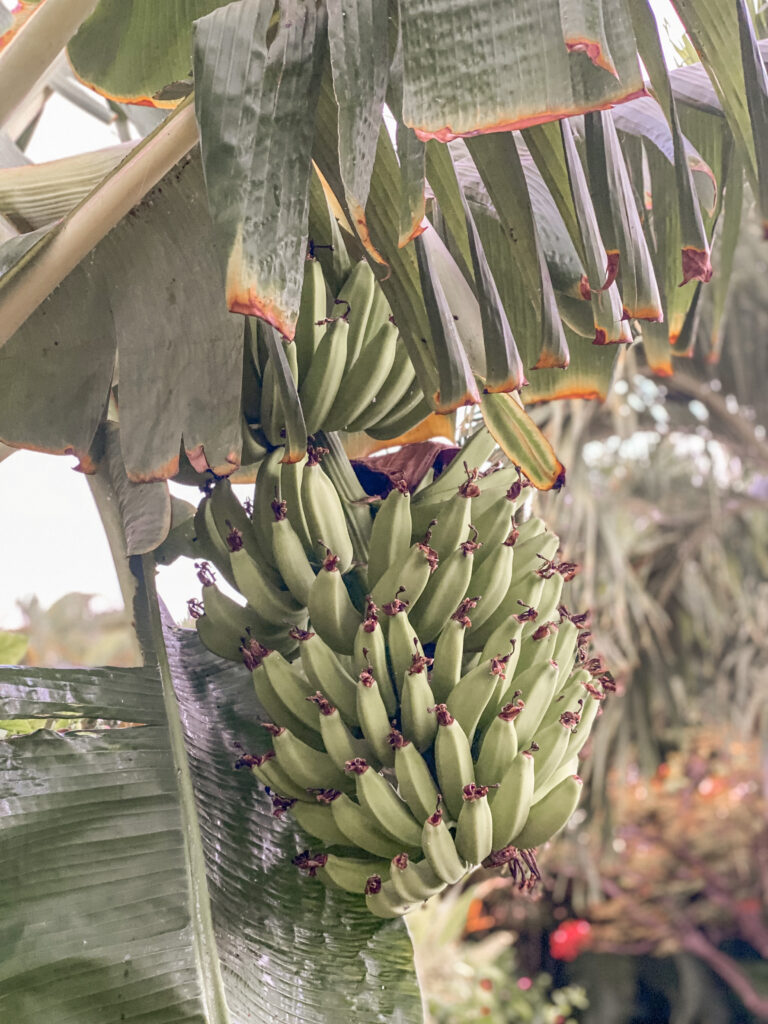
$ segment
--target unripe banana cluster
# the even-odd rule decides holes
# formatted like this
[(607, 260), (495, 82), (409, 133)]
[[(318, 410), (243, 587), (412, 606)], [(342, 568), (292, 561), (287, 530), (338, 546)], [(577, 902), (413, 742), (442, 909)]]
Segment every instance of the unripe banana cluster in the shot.
[[(367, 431), (378, 439), (397, 438), (430, 413), (410, 359), (391, 316), (390, 309), (369, 265), (364, 260), (355, 265), (335, 298), (326, 283), (320, 261), (310, 258), (306, 263), (299, 315), (294, 341), (282, 346), (298, 391), (308, 434), (323, 430)], [(286, 426), (281, 394), (274, 364), (256, 334), (246, 362), (245, 405), (246, 420), (244, 460), (260, 462), (268, 446), (282, 445)]]
[[(590, 657), (586, 616), (569, 613), (562, 594), (577, 567), (557, 560), (558, 540), (535, 515), (520, 522), (523, 488), (516, 470), (495, 468), (483, 475), (458, 460), (412, 496), (404, 486), (395, 487), (379, 505), (371, 525), (368, 566), (356, 564), (343, 506), (321, 463), (321, 452), (311, 449), (304, 463), (280, 463), (280, 449), (260, 467), (252, 509), (243, 509), (226, 480), (218, 482), (200, 504), (196, 520), (203, 602), (191, 602), (201, 639), (215, 654), (247, 664), (272, 737), (270, 752), (245, 759), (272, 797), (276, 815), (289, 810), (317, 848), (296, 858), (297, 867), (331, 885), (365, 896), (370, 911), (387, 918), (401, 915), (480, 865), (507, 865), (523, 887), (538, 877), (534, 849), (566, 825), (579, 800), (578, 757), (613, 679), (599, 658)], [(464, 456), (482, 466), (494, 444), (483, 430), (464, 448)], [(219, 591), (209, 562), (247, 599), (243, 608)]]

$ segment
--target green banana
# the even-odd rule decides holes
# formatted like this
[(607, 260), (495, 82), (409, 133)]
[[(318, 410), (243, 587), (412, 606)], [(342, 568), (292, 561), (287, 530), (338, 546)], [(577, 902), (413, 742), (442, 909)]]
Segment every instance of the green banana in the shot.
[[(477, 551), (475, 554), (472, 574), (468, 587), (471, 592), (478, 595), (479, 606), (472, 618), (472, 629), (478, 630), (496, 611), (506, 596), (512, 579), (514, 556), (514, 531), (511, 531), (500, 545), (496, 547), (493, 558), (477, 566)], [(480, 550), (486, 548), (484, 543)]]
[(537, 802), (540, 799), (553, 788), (558, 785), (567, 777), (579, 774), (579, 759), (577, 755), (573, 757), (568, 757), (555, 771), (544, 784), (537, 784), (534, 793), (534, 797)]
[(387, 379), (366, 410), (349, 424), (349, 432), (365, 430), (369, 427), (373, 427), (390, 414), (403, 399), (415, 381), (415, 372), (404, 344), (398, 342), (393, 366)]
[(458, 721), (471, 746), (480, 717), (496, 691), (500, 678), (506, 681), (508, 655), (494, 657), (472, 669), (463, 676), (451, 692), (446, 702), (449, 713)]
[(589, 737), (594, 720), (600, 712), (602, 698), (589, 694), (585, 699), (582, 709), (578, 726), (571, 736), (568, 747), (568, 758), (577, 755), (581, 750)]
[(322, 469), (319, 462), (320, 449), (310, 447), (307, 463), (303, 470), (301, 490), (301, 500), (309, 531), (316, 553), (322, 561), (329, 548), (338, 557), (340, 573), (347, 572), (353, 560), (353, 549), (341, 500), (332, 482)]
[(200, 502), (194, 516), (194, 545), (197, 555), (200, 559), (213, 564), (230, 585), (234, 586), (234, 578), (232, 574), (229, 557), (229, 549), (217, 530), (210, 506), (210, 497), (206, 494)]
[(403, 903), (400, 897), (390, 881), (382, 882), (378, 876), (374, 875), (368, 881), (365, 892), (367, 909), (376, 916), (386, 919), (402, 917), (412, 909), (412, 905)]
[(305, 832), (329, 846), (347, 846), (349, 841), (346, 835), (339, 829), (334, 820), (331, 808), (327, 800), (320, 802), (319, 795), (316, 803), (298, 803), (290, 810), (300, 828)]
[(390, 878), (392, 886), (404, 904), (418, 903), (423, 902), (445, 889), (446, 883), (433, 870), (427, 860), (415, 861), (411, 860), (406, 853), (402, 853), (393, 858), (391, 862)]
[(356, 690), (356, 713), (363, 735), (381, 764), (391, 768), (395, 764), (395, 755), (389, 743), (389, 736), (392, 727), (377, 681), (369, 670), (364, 670), (360, 675)]
[(303, 545), (298, 535), (293, 528), (287, 516), (287, 502), (275, 499), (272, 503), (274, 518), (272, 525), (272, 547), (277, 567), (290, 593), (299, 604), (304, 606), (308, 604), (310, 591), (315, 579), (315, 573), (308, 559)]
[(577, 776), (572, 775), (565, 778), (556, 786), (548, 791), (542, 798), (531, 806), (529, 814), (524, 826), (513, 838), (515, 846), (523, 850), (535, 848), (553, 837), (567, 824), (577, 807), (582, 789), (582, 780)]
[(557, 638), (557, 627), (555, 623), (537, 619), (535, 629), (528, 637), (523, 636), (516, 668), (517, 673), (522, 674), (534, 667), (541, 667), (554, 659), (554, 654)]
[(376, 423), (366, 428), (366, 432), (376, 440), (392, 440), (400, 437), (419, 424), (431, 414), (432, 410), (431, 403), (424, 397), (419, 381), (415, 378), (403, 397), (386, 416), (382, 416)]
[(317, 750), (310, 746), (284, 727), (265, 722), (264, 726), (272, 736), (277, 763), (296, 784), (307, 789), (333, 789), (346, 790), (350, 788), (349, 782), (344, 773), (337, 768), (326, 752)]
[(578, 723), (580, 716), (573, 712), (566, 712), (561, 715), (559, 720), (554, 722), (537, 732), (534, 746), (537, 748), (534, 753), (535, 780), (536, 788), (543, 787), (557, 769), (567, 755), (569, 741), (573, 729)]
[[(554, 618), (561, 596), (563, 584), (563, 578), (557, 574), (549, 579), (545, 578), (543, 587), (537, 604), (538, 620), (541, 624), (547, 622)], [(523, 635), (533, 631), (534, 627), (531, 623), (524, 631)]]
[(304, 469), (307, 461), (306, 455), (303, 460), (293, 463), (284, 463), (279, 466), (279, 495), (285, 500), (288, 519), (297, 535), (301, 541), (306, 554), (311, 558), (316, 557), (301, 499), (301, 487)]
[(275, 688), (267, 672), (264, 662), (271, 652), (264, 648), (249, 653), (248, 667), (252, 668), (252, 677), (255, 691), (259, 702), (271, 719), (287, 727), (305, 743), (319, 751), (323, 747), (317, 730), (309, 726), (295, 714), (292, 708)]
[(389, 567), (403, 563), (411, 546), (411, 530), (410, 497), (405, 481), (400, 481), (390, 492), (379, 508), (372, 526), (368, 567), (368, 585), (373, 589)]
[(376, 856), (390, 859), (398, 853), (403, 852), (399, 843), (381, 831), (368, 811), (344, 793), (340, 793), (330, 805), (335, 823), (346, 837), (349, 844)]
[(344, 722), (338, 710), (319, 691), (305, 699), (316, 705), (319, 715), (319, 729), (325, 750), (337, 768), (344, 771), (347, 761), (360, 756), (369, 761), (373, 755), (367, 742), (354, 736)]
[(438, 728), (434, 746), (436, 772), (441, 794), (448, 811), (454, 819), (457, 819), (462, 806), (464, 786), (475, 781), (474, 770), (469, 742), (459, 723), (455, 720), (444, 703), (435, 706), (434, 710), (438, 723)]
[(402, 594), (402, 599), (413, 605), (419, 598), (427, 585), (431, 575), (438, 567), (437, 554), (430, 545), (430, 534), (428, 530), (424, 539), (412, 545), (403, 559), (398, 563), (392, 563), (373, 587), (371, 595), (374, 602), (381, 608), (395, 597)]
[(471, 528), (472, 516), (472, 499), (480, 494), (480, 488), (476, 482), (477, 470), (471, 470), (464, 464), (467, 478), (459, 487), (455, 495), (444, 504), (442, 514), (438, 514), (438, 520), (432, 532), (431, 546), (437, 551), (439, 559), (446, 558), (457, 549)]
[(473, 539), (462, 543), (440, 564), (428, 581), (423, 593), (415, 608), (411, 608), (410, 619), (423, 643), (432, 642), (450, 618), (455, 606), (456, 598), (462, 599), (465, 595), (471, 579), (473, 565), (474, 553), (478, 546), (476, 530)]
[(359, 672), (369, 668), (379, 684), (379, 689), (389, 717), (395, 716), (397, 709), (397, 697), (391, 681), (387, 662), (386, 643), (378, 615), (378, 610), (372, 599), (367, 598), (366, 615), (356, 632), (353, 650), (353, 666)]
[(372, 270), (366, 260), (360, 260), (354, 266), (341, 288), (336, 299), (336, 304), (346, 304), (348, 308), (344, 315), (350, 325), (346, 366), (348, 371), (358, 358), (363, 342), (377, 284)]
[(317, 874), (325, 881), (336, 887), (355, 894), (365, 894), (366, 886), (371, 876), (378, 876), (382, 881), (390, 876), (390, 862), (383, 860), (374, 860), (362, 858), (357, 858), (328, 854), (325, 864)]
[(425, 822), (422, 829), (421, 844), (425, 858), (436, 875), (448, 884), (454, 884), (462, 879), (467, 872), (468, 866), (459, 855), (453, 838), (443, 818), (442, 810), (438, 808)]
[(329, 550), (311, 588), (308, 606), (310, 619), (315, 629), (328, 645), (340, 654), (349, 654), (353, 652), (356, 633), (363, 618), (353, 605), (343, 580), (339, 566), (339, 556)]
[(423, 655), (423, 650), (408, 615), (407, 608), (407, 603), (397, 597), (382, 607), (386, 615), (385, 624), (388, 651), (391, 668), (391, 678), (396, 681), (399, 688), (404, 675), (411, 666), (415, 648), (417, 654)]
[(351, 367), (347, 367), (343, 383), (322, 425), (324, 429), (334, 430), (345, 429), (368, 408), (387, 378), (393, 366), (398, 339), (398, 329), (393, 323), (385, 322), (380, 328), (362, 358), (357, 359)]
[(464, 598), (441, 631), (437, 639), (431, 681), (435, 702), (444, 703), (461, 677), (465, 633), (471, 624), (469, 614), (478, 604), (478, 598)]
[[(258, 560), (273, 567), (275, 563), (271, 545), (271, 501), (282, 494), (281, 477), (282, 471), (281, 462), (285, 449), (281, 446), (268, 454), (259, 465), (256, 476), (253, 499), (252, 528), (258, 542)], [(290, 495), (286, 494), (286, 498), (290, 502)]]
[(314, 257), (309, 257), (305, 263), (298, 317), (294, 336), (298, 363), (298, 379), (303, 382), (308, 372), (318, 346), (323, 335), (328, 301), (326, 285), (321, 264)]
[[(280, 767), (276, 762), (274, 750), (269, 750), (265, 754), (249, 757), (248, 762), (255, 777), (271, 792), (287, 798), (309, 804), (315, 799), (305, 788), (296, 784)], [(298, 807), (298, 803), (294, 806)]]
[(492, 852), (493, 820), (488, 800), (488, 788), (471, 783), (463, 787), (463, 803), (458, 817), (455, 840), (456, 849), (460, 856), (470, 864), (479, 864)]
[(259, 565), (242, 546), (239, 531), (233, 530), (228, 537), (231, 565), (237, 588), (252, 607), (256, 608), (265, 620), (275, 626), (294, 622), (302, 607), (291, 595), (288, 591), (279, 590), (270, 581)]
[(408, 740), (395, 728), (389, 733), (389, 742), (394, 751), (394, 768), (400, 793), (407, 804), (416, 820), (422, 823), (432, 814), (438, 805), (439, 795), (432, 775), (426, 762), (413, 743)]
[(262, 664), (273, 689), (282, 702), (303, 725), (314, 733), (320, 733), (320, 727), (316, 709), (306, 699), (313, 693), (312, 686), (305, 677), (301, 674), (276, 651), (268, 651), (262, 658)]
[(469, 439), (447, 466), (419, 495), (415, 502), (419, 504), (430, 503), (447, 497), (454, 493), (459, 486), (465, 482), (466, 474), (465, 465), (482, 467), (496, 448), (496, 443), (490, 432), (481, 426)]
[(434, 697), (427, 676), (427, 669), (432, 663), (432, 659), (427, 658), (417, 649), (412, 658), (411, 664), (402, 677), (400, 696), (402, 727), (404, 735), (413, 742), (418, 751), (422, 752), (432, 746), (437, 728), (437, 722), (430, 710), (434, 704)]
[(492, 795), (491, 808), (493, 821), (492, 838), (492, 850), (499, 850), (508, 846), (525, 824), (531, 807), (535, 783), (534, 762), (533, 756), (527, 751), (521, 751), (507, 769), (498, 787)]
[(519, 745), (522, 749), (531, 742), (554, 696), (557, 679), (557, 667), (550, 661), (543, 666), (535, 666), (520, 674), (515, 675), (512, 685), (520, 690), (525, 707), (516, 724)]
[(299, 388), (299, 395), (308, 435), (311, 435), (326, 426), (328, 415), (340, 393), (343, 384), (348, 351), (349, 323), (342, 316), (329, 323), (325, 331)]
[(514, 723), (525, 705), (518, 699), (505, 705), (483, 733), (478, 756), (475, 763), (475, 777), (481, 785), (492, 786), (500, 782), (507, 769), (518, 754), (518, 738)]
[(406, 804), (398, 795), (386, 779), (361, 758), (354, 758), (347, 762), (345, 770), (355, 778), (357, 800), (375, 820), (379, 829), (406, 847), (416, 848), (420, 845), (421, 835), (421, 828), (411, 814)]
[(358, 727), (357, 706), (357, 681), (347, 670), (339, 657), (317, 633), (301, 630), (293, 630), (292, 634), (298, 641), (302, 667), (314, 690), (322, 692), (339, 711), (344, 722), (351, 728)]
[(221, 479), (216, 482), (210, 493), (209, 504), (210, 511), (217, 531), (225, 546), (224, 550), (228, 551), (226, 544), (226, 538), (233, 528), (239, 530), (242, 536), (244, 546), (251, 556), (255, 558), (259, 558), (259, 545), (253, 529), (253, 523), (238, 499), (228, 479)]
[(509, 589), (497, 608), (481, 626), (472, 630), (465, 639), (465, 648), (475, 651), (484, 649), (491, 637), (514, 616), (520, 616), (521, 629), (517, 635), (521, 635), (526, 622), (536, 619), (538, 614), (535, 610), (535, 605), (544, 586), (545, 581), (533, 572), (529, 573), (527, 582), (523, 585), (518, 581), (513, 566), (513, 574)]

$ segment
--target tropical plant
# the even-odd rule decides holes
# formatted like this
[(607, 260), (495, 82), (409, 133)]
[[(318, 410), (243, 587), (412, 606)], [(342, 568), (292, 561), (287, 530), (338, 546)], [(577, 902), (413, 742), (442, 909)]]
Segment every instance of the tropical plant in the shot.
[[(405, 929), (367, 917), (355, 897), (296, 884), (282, 865), (302, 848), (301, 834), (271, 815), (246, 773), (234, 774), (238, 742), (253, 756), (265, 751), (249, 675), (206, 653), (197, 639), (164, 620), (154, 591), (155, 549), (161, 564), (201, 538), (197, 522), (168, 496), (168, 477), (207, 486), (213, 478), (279, 461), (300, 466), (310, 431), (361, 426), (374, 443), (393, 442), (409, 426), (427, 435), (453, 426), (442, 417), (477, 402), (494, 440), (537, 488), (561, 487), (564, 466), (521, 404), (574, 396), (605, 398), (620, 345), (641, 334), (650, 364), (667, 373), (670, 347), (688, 352), (716, 225), (722, 216), (726, 263), (745, 171), (766, 219), (768, 97), (765, 72), (745, 0), (713, 12), (704, 0), (677, 3), (703, 64), (667, 73), (651, 8), (642, 0), (494, 5), (492, 1), (246, 0), (224, 6), (208, 0), (171, 0), (160, 15), (148, 0), (41, 0), (17, 5), (4, 26), (0, 56), (0, 121), (5, 168), (0, 175), (0, 436), (7, 445), (76, 455), (90, 478), (147, 662), (142, 669), (4, 671), (4, 719), (54, 718), (64, 713), (131, 726), (63, 736), (46, 731), (3, 743), (12, 803), (4, 822), (11, 907), (3, 919), (0, 1006), (10, 1019), (93, 1020), (419, 1020), (421, 1011)], [(52, 88), (143, 137), (110, 151), (29, 167), (23, 150)], [(309, 331), (320, 378), (324, 335), (364, 335), (304, 396), (297, 329), (305, 296), (328, 332)], [(342, 439), (331, 431), (324, 437), (336, 460), (334, 483), (352, 539), (371, 518), (343, 457)], [(391, 388), (396, 365), (409, 390), (372, 423), (343, 377)], [(370, 349), (345, 288), (352, 273), (367, 280), (367, 306), (384, 317)], [(109, 99), (106, 109), (54, 62), (64, 45), (79, 79)], [(320, 415), (310, 401), (328, 390), (335, 402)], [(648, 69), (654, 98), (647, 94), (637, 55)], [(552, 47), (548, 32), (560, 24), (563, 44)]]

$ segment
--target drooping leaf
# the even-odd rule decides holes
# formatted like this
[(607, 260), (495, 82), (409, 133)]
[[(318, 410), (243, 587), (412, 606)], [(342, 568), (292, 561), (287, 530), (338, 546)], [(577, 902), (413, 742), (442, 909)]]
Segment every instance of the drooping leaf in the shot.
[[(644, 353), (649, 366), (655, 375), (662, 377), (668, 377), (673, 375), (672, 356), (672, 347), (667, 326), (663, 323), (645, 322), (642, 326), (642, 337)], [(682, 330), (682, 323), (678, 329)]]
[(423, 222), (425, 215), (425, 171), (426, 145), (403, 120), (403, 79), (404, 71), (403, 60), (402, 35), (398, 19), (397, 42), (391, 65), (387, 98), (388, 105), (396, 120), (396, 146), (401, 178), (400, 230), (398, 240), (399, 247), (403, 247), (423, 230)]
[(65, 284), (49, 296), (37, 311), (0, 350), (0, 439), (13, 446), (60, 454), (75, 454), (86, 471), (90, 468), (90, 447), (104, 412), (113, 375), (116, 347), (112, 312), (103, 277), (98, 269), (79, 266), (69, 276)]
[(491, 392), (504, 392), (516, 390), (524, 383), (525, 379), (522, 363), (498, 289), (484, 252), (483, 246), (469, 206), (462, 192), (461, 195), (482, 322), (482, 331), (485, 353), (485, 367), (484, 390)]
[(89, 717), (132, 723), (131, 727), (65, 735), (43, 732), (0, 743), (4, 768), (6, 813), (0, 822), (4, 853), (0, 873), (5, 900), (0, 940), (4, 968), (0, 988), (3, 1011), (16, 1024), (46, 1019), (113, 1024), (130, 1019), (183, 1024), (287, 1024), (294, 1021), (323, 1024), (352, 1019), (368, 1024), (386, 1019), (418, 1024), (422, 1018), (408, 937), (402, 922), (383, 922), (368, 914), (361, 900), (298, 878), (290, 860), (307, 842), (287, 821), (272, 817), (270, 803), (248, 771), (235, 771), (240, 745), (255, 752), (266, 746), (249, 672), (211, 657), (190, 631), (169, 630), (160, 668), (72, 670), (2, 669), (2, 684), (10, 718)]
[(209, 203), (226, 272), (226, 300), (231, 311), (262, 317), (288, 338), (293, 338), (298, 311), (306, 249), (310, 163), (325, 27), (325, 9), (308, 0), (282, 0), (276, 35), (267, 46), (267, 32), (274, 5), (267, 0), (250, 3), (236, 3), (223, 7), (195, 23), (195, 97)]
[(328, 33), (333, 86), (338, 106), (338, 157), (347, 205), (353, 219), (364, 218), (387, 86), (389, 69), (388, 4), (372, 0), (328, 0)]
[(452, 312), (430, 254), (429, 248), (421, 235), (414, 241), (423, 295), (432, 331), (434, 355), (438, 376), (438, 390), (434, 397), (436, 411), (442, 413), (450, 412), (462, 406), (478, 401), (479, 396), (469, 363), (458, 333)]
[(736, 7), (747, 104), (754, 143), (757, 186), (757, 199), (762, 214), (764, 235), (768, 238), (768, 76), (759, 49), (751, 17), (744, 0), (736, 0)]
[(628, 171), (622, 153), (613, 119), (609, 113), (597, 112), (585, 116), (585, 135), (591, 194), (608, 255), (618, 259), (619, 284), (624, 316), (642, 319), (659, 320), (663, 315), (655, 273), (639, 216)]
[(484, 394), (481, 399), (480, 408), (485, 424), (499, 446), (512, 463), (521, 469), (533, 486), (541, 490), (559, 489), (565, 482), (565, 469), (556, 456), (549, 442), (539, 428), (511, 394)]
[(339, 225), (330, 207), (317, 167), (314, 164), (310, 185), (309, 222), (309, 246), (311, 254), (321, 262), (325, 279), (333, 293), (337, 294), (351, 270), (351, 264)]
[(461, 190), (451, 156), (451, 148), (432, 139), (426, 145), (426, 173), (429, 184), (439, 205), (440, 213), (450, 234), (451, 244), (459, 254), (457, 261), (469, 274), (472, 266), (472, 260), (466, 228)]
[(589, 304), (584, 303), (588, 312), (590, 328), (589, 337), (581, 337), (564, 323), (564, 328), (569, 349), (570, 358), (568, 366), (563, 369), (539, 369), (529, 374), (529, 382), (520, 393), (526, 406), (548, 401), (564, 399), (580, 399), (603, 402), (607, 397), (612, 383), (615, 367), (622, 350), (620, 345), (595, 345), (593, 341), (593, 321)]
[(99, 468), (105, 473), (117, 500), (128, 555), (141, 555), (152, 551), (164, 541), (168, 534), (171, 524), (171, 501), (167, 482), (163, 480), (149, 483), (134, 483), (128, 479), (120, 446), (120, 430), (115, 422), (107, 422), (100, 428), (93, 450), (94, 461), (101, 464)]
[(95, 187), (104, 179), (105, 175), (121, 162), (136, 143), (130, 142), (112, 147), (44, 163), (0, 169), (0, 213), (8, 218), (20, 230), (26, 232), (44, 227), (68, 213)]
[(295, 381), (281, 341), (275, 330), (269, 324), (263, 324), (263, 335), (269, 358), (272, 364), (280, 395), (285, 423), (285, 455), (283, 461), (288, 463), (297, 462), (307, 455), (307, 431)]
[(654, 14), (644, 0), (629, 0), (633, 24), (639, 51), (649, 73), (655, 94), (664, 111), (672, 132), (674, 148), (675, 183), (679, 204), (679, 224), (682, 260), (682, 284), (693, 280), (710, 281), (712, 270), (709, 257), (709, 250), (698, 198), (695, 193), (676, 107), (661, 46)]
[(99, 0), (98, 7), (69, 44), (68, 53), (75, 71), (82, 81), (105, 96), (120, 102), (172, 108), (191, 90), (192, 23), (220, 6), (220, 0), (164, 0), (160, 17), (155, 0), (132, 0), (131, 4), (119, 0)]
[(510, 251), (514, 254), (518, 269), (529, 290), (530, 297), (538, 296), (538, 316), (541, 332), (541, 349), (535, 366), (544, 368), (567, 365), (568, 353), (547, 266), (542, 253), (534, 223), (525, 175), (514, 138), (511, 133), (476, 137), (468, 140), (469, 151), (504, 227), (514, 241)]
[[(405, 64), (404, 119), (422, 138), (448, 141), (459, 136), (519, 128), (619, 102), (644, 89), (624, 3), (611, 3), (612, 17), (605, 21), (605, 39), (619, 77), (596, 66), (585, 52), (567, 52), (559, 0), (542, 0), (536, 3), (498, 5), (491, 0), (446, 0), (437, 7), (431, 0), (408, 0), (400, 5)], [(585, 0), (574, 0), (583, 6)]]

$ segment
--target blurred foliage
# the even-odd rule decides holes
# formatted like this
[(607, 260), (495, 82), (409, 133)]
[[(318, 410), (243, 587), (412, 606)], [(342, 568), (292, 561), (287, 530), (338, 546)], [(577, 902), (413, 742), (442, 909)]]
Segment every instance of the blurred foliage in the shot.
[(575, 1024), (573, 1013), (586, 1007), (587, 1003), (583, 990), (573, 985), (552, 991), (550, 976), (541, 972), (532, 978), (520, 974), (512, 947), (516, 936), (509, 930), (497, 930), (478, 941), (471, 936), (483, 927), (482, 909), (484, 896), (504, 883), (498, 878), (486, 882), (448, 891), (443, 898), (431, 901), (407, 919), (414, 944), (417, 969), (427, 1009), (427, 1024), (476, 1024), (481, 1020), (493, 1024)]
[(23, 664), (64, 668), (77, 666), (82, 667), (105, 665), (128, 667), (135, 665), (135, 644), (129, 616), (123, 610), (98, 612), (92, 609), (93, 594), (70, 593), (63, 596), (47, 608), (43, 608), (36, 596), (17, 603), (24, 619), (21, 631), (27, 638), (28, 644)]
[[(599, 820), (554, 842), (538, 860), (545, 878), (537, 901), (521, 900), (510, 881), (484, 890), (479, 916), (485, 941), (512, 928), (522, 936), (515, 952), (528, 971), (552, 970), (556, 983), (577, 982), (585, 986), (590, 1006), (584, 1024), (659, 1024), (663, 1021), (714, 1024), (768, 1020), (768, 803), (766, 799), (766, 771), (759, 742), (710, 728), (691, 731), (649, 781), (634, 771), (610, 774), (607, 796), (614, 820), (612, 837), (607, 841)], [(615, 987), (604, 984), (607, 972), (615, 979)]]

